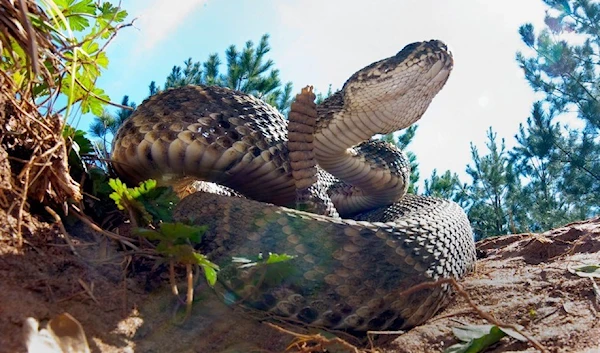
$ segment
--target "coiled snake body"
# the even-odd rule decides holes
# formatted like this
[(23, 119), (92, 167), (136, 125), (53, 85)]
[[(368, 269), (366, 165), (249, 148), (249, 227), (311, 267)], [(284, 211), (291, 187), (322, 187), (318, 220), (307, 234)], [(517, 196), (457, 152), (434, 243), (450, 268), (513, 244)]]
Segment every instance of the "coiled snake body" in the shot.
[[(420, 324), (432, 316), (446, 301), (451, 288), (442, 285), (407, 294), (400, 293), (415, 285), (448, 277), (461, 277), (474, 266), (475, 251), (469, 222), (461, 208), (451, 201), (406, 194), (408, 164), (399, 151), (376, 142), (367, 142), (374, 134), (391, 132), (408, 127), (420, 118), (433, 98), (445, 83), (453, 65), (452, 56), (441, 41), (411, 43), (396, 55), (372, 64), (354, 74), (337, 93), (315, 108), (305, 91), (292, 106), (289, 144), (287, 122), (276, 110), (252, 96), (218, 87), (189, 86), (165, 91), (146, 100), (118, 131), (113, 152), (114, 166), (120, 176), (133, 183), (152, 177), (164, 183), (180, 183), (191, 178), (218, 183), (234, 190), (245, 197), (235, 197), (199, 192), (182, 199), (176, 210), (176, 218), (210, 226), (200, 245), (201, 250), (221, 267), (219, 278), (226, 301), (240, 303), (264, 316), (359, 334), (369, 330), (404, 329)], [(265, 266), (251, 262), (259, 253), (266, 259), (269, 253), (293, 255), (294, 259)], [(307, 192), (309, 209), (322, 214), (294, 210), (300, 189)], [(340, 180), (335, 185), (327, 171)], [(314, 168), (313, 155), (320, 169)]]

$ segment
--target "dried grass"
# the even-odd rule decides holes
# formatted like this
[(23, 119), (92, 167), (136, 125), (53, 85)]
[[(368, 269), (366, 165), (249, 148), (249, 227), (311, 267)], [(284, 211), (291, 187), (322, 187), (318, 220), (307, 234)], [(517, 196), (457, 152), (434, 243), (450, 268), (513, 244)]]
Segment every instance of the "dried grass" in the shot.
[[(50, 22), (47, 16), (34, 0), (0, 0), (0, 46), (3, 63), (12, 62), (14, 66), (0, 65), (0, 175), (0, 207), (18, 220), (16, 226), (10, 232), (20, 246), (22, 242), (21, 234), (23, 215), (32, 201), (55, 207), (64, 206), (69, 199), (76, 201), (82, 200), (79, 184), (70, 177), (68, 163), (68, 147), (62, 133), (64, 123), (59, 116), (51, 113), (42, 113), (41, 108), (43, 104), (36, 101), (35, 83), (44, 82), (49, 85), (52, 96), (57, 94), (58, 89), (52, 85), (56, 77), (65, 71), (59, 60), (60, 54), (54, 43), (50, 32), (44, 30), (44, 26), (33, 27), (30, 19), (35, 18), (45, 23)], [(20, 66), (15, 50), (22, 50), (27, 59), (25, 71)], [(19, 76), (21, 82), (15, 82), (14, 77), (23, 72), (29, 73), (26, 77)]]

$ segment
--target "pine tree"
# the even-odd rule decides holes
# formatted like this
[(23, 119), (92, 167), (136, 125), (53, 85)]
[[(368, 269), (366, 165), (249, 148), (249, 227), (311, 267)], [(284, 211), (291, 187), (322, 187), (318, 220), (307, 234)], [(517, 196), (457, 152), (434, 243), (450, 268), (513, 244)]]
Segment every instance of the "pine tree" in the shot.
[[(531, 179), (532, 187), (539, 186), (532, 195), (539, 195), (535, 205), (540, 208), (533, 227), (543, 229), (574, 218), (588, 218), (600, 212), (600, 101), (599, 61), (600, 53), (600, 5), (597, 1), (581, 0), (543, 0), (549, 7), (545, 20), (546, 27), (537, 33), (531, 24), (522, 25), (519, 30), (523, 41), (532, 51), (533, 55), (527, 56), (521, 52), (517, 52), (517, 60), (523, 69), (527, 79), (534, 90), (544, 95), (543, 103), (537, 103), (527, 129), (519, 132), (518, 138), (522, 148), (515, 153), (522, 154), (521, 161), (525, 161), (528, 152), (537, 159), (521, 164), (523, 173)], [(583, 127), (576, 128), (558, 124), (556, 120), (566, 113), (576, 117)], [(533, 162), (542, 163), (537, 165), (538, 171), (533, 169)]]
[[(251, 94), (273, 106), (286, 115), (292, 100), (293, 92), (292, 82), (282, 84), (279, 74), (279, 70), (274, 68), (274, 60), (265, 58), (271, 49), (268, 42), (270, 35), (264, 34), (256, 46), (253, 41), (247, 41), (241, 50), (234, 45), (230, 45), (225, 52), (226, 68), (225, 73), (220, 73), (221, 59), (217, 53), (210, 54), (205, 62), (194, 62), (191, 57), (185, 61), (183, 66), (174, 66), (167, 77), (164, 87), (165, 89), (192, 84), (213, 85), (225, 87)], [(160, 92), (153, 81), (150, 86), (150, 95)]]
[(94, 120), (90, 126), (89, 131), (92, 137), (97, 138), (97, 143), (96, 145), (99, 150), (98, 152), (102, 158), (107, 158), (109, 149), (108, 146), (108, 138), (112, 129), (116, 122), (115, 117), (110, 113), (105, 108), (100, 116), (95, 116)]
[(160, 88), (157, 86), (155, 81), (151, 81), (151, 82), (149, 85), (149, 96), (152, 96), (160, 92)]
[(490, 126), (487, 135), (488, 140), (486, 146), (489, 152), (487, 155), (481, 156), (476, 146), (471, 143), (472, 165), (467, 166), (467, 173), (472, 179), (472, 183), (468, 188), (469, 197), (471, 204), (468, 208), (467, 212), (476, 237), (480, 239), (490, 236), (512, 233), (522, 230), (521, 217), (521, 210), (517, 202), (521, 198), (519, 193), (521, 189), (521, 183), (510, 161), (508, 152), (503, 138), (498, 146), (496, 134)]
[(457, 173), (452, 173), (449, 169), (440, 176), (435, 168), (429, 179), (424, 180), (424, 188), (423, 195), (428, 196), (437, 197), (452, 200), (458, 203), (463, 207), (466, 208), (470, 206), (468, 199), (468, 190), (466, 184), (462, 184)]
[[(325, 93), (321, 92), (317, 92), (316, 95), (315, 103), (318, 104), (322, 103), (322, 102), (333, 94), (332, 87), (331, 83), (330, 85), (329, 83), (328, 89)], [(316, 88), (315, 91), (317, 91)]]
[(117, 131), (119, 126), (121, 126), (124, 121), (132, 114), (136, 107), (136, 102), (129, 102), (129, 96), (125, 95), (120, 103), (124, 107), (130, 107), (128, 108), (120, 108), (117, 112), (115, 117), (115, 121), (114, 125), (110, 127), (110, 132), (114, 135)]
[(564, 143), (560, 134), (560, 127), (558, 123), (553, 123), (553, 114), (545, 112), (542, 106), (542, 102), (536, 102), (533, 107), (531, 116), (527, 120), (526, 126), (520, 123), (519, 132), (516, 136), (518, 144), (510, 153), (512, 162), (521, 177), (528, 181), (523, 187), (523, 195), (527, 195), (529, 226), (531, 231), (543, 231), (575, 219), (569, 215), (573, 209), (569, 204), (567, 195), (561, 191), (565, 164), (561, 159), (561, 153), (556, 146)]
[(177, 66), (173, 66), (171, 73), (167, 76), (165, 84), (165, 89), (184, 86), (189, 85), (199, 85), (205, 83), (202, 75), (201, 64), (200, 62), (192, 62), (192, 58), (188, 58), (184, 63), (184, 68)]
[(95, 116), (93, 121), (89, 129), (91, 136), (97, 138), (96, 145), (98, 152), (103, 158), (109, 158), (109, 152), (112, 148), (109, 144), (109, 142), (116, 133), (119, 127), (133, 112), (136, 107), (135, 103), (129, 101), (129, 96), (125, 95), (121, 102), (122, 107), (114, 115), (105, 109), (100, 116)]

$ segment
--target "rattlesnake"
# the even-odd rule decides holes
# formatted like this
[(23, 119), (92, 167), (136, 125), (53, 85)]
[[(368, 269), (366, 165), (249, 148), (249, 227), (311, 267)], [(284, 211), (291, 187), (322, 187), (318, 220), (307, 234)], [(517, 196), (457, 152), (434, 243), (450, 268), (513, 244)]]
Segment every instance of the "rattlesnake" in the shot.
[[(235, 197), (199, 192), (184, 198), (176, 208), (175, 218), (209, 226), (199, 249), (220, 266), (220, 292), (228, 302), (235, 302), (270, 317), (359, 334), (369, 330), (402, 329), (418, 325), (432, 316), (447, 300), (451, 288), (443, 285), (403, 295), (399, 293), (417, 284), (448, 277), (460, 277), (473, 268), (475, 253), (470, 225), (462, 209), (452, 201), (406, 194), (408, 164), (394, 148), (377, 143), (363, 143), (376, 134), (384, 134), (408, 127), (421, 117), (433, 98), (444, 85), (453, 66), (452, 56), (441, 41), (432, 41), (409, 44), (395, 56), (374, 63), (355, 73), (338, 92), (316, 107), (316, 120), (305, 123), (310, 132), (305, 134), (308, 154), (318, 162), (317, 180), (309, 189), (316, 199), (336, 206), (320, 208), (325, 215), (294, 210), (300, 177), (294, 178), (294, 172), (312, 167), (309, 159), (292, 168), (287, 139), (287, 123), (276, 110), (253, 96), (219, 87), (190, 86), (164, 91), (146, 100), (118, 130), (112, 155), (117, 173), (131, 183), (154, 177), (164, 183), (180, 183), (191, 178), (214, 182), (232, 189), (245, 197)], [(264, 259), (270, 253), (285, 253), (295, 257), (290, 260), (265, 266), (246, 263), (261, 253)], [(312, 107), (295, 106), (291, 111), (310, 114)], [(328, 172), (340, 179), (342, 184), (331, 185), (333, 179)], [(338, 192), (328, 194), (323, 185)]]

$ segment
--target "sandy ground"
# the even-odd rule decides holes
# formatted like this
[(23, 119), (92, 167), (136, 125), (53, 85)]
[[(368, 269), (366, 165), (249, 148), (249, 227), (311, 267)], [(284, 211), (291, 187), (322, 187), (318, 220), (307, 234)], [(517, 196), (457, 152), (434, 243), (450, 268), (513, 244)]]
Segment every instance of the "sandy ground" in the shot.
[[(289, 350), (294, 352), (344, 352), (353, 350), (343, 344), (306, 341), (257, 322), (241, 311), (224, 306), (204, 284), (198, 287), (192, 316), (184, 323), (180, 323), (183, 307), (168, 289), (165, 266), (154, 266), (155, 262), (118, 250), (114, 244), (80, 223), (67, 227), (78, 255), (73, 254), (58, 226), (32, 221), (32, 227), (24, 232), (25, 245), (22, 250), (15, 249), (13, 235), (7, 231), (7, 224), (16, 222), (0, 210), (0, 352), (26, 352), (21, 328), (25, 319), (31, 316), (43, 321), (67, 311), (83, 325), (92, 352), (283, 352), (293, 342), (300, 342)], [(476, 271), (460, 283), (476, 308), (505, 324), (517, 324), (523, 326), (523, 332), (548, 352), (600, 352), (600, 299), (594, 292), (591, 280), (570, 273), (567, 268), (585, 264), (600, 264), (600, 219), (571, 225), (541, 234), (525, 234), (504, 236), (477, 243), (481, 256)], [(451, 304), (427, 323), (401, 335), (381, 335), (376, 337), (375, 346), (380, 352), (440, 352), (458, 341), (452, 336), (451, 327), (463, 324), (482, 324), (487, 322), (467, 301), (465, 295), (457, 294)], [(486, 352), (534, 352), (538, 350), (532, 342), (522, 342), (506, 337)], [(366, 351), (371, 347), (367, 344), (360, 351)]]

